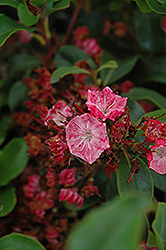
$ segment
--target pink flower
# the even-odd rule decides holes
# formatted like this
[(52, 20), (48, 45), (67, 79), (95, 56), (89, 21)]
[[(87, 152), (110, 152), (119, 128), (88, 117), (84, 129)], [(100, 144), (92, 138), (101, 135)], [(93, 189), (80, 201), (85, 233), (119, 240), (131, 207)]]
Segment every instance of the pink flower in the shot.
[(108, 137), (106, 133), (106, 125), (98, 121), (96, 118), (89, 114), (84, 114), (80, 116), (77, 116), (71, 120), (70, 121), (67, 125), (66, 128), (66, 138), (69, 149), (70, 152), (74, 155), (79, 157), (84, 160), (90, 164), (94, 163), (99, 157), (104, 150), (110, 147)]
[(95, 116), (97, 118), (101, 117), (104, 122), (106, 119), (110, 119), (114, 121), (116, 117), (121, 115), (124, 112), (127, 101), (127, 99), (125, 96), (124, 98), (118, 95), (113, 93), (113, 92), (109, 87), (105, 87), (102, 91), (103, 92), (98, 91), (94, 91), (88, 90), (88, 99), (86, 103), (87, 107), (88, 105), (88, 110), (92, 112), (90, 113)]
[(83, 27), (79, 27), (74, 31), (73, 32), (73, 40), (75, 45), (79, 45), (80, 41), (82, 41), (86, 39), (89, 35), (89, 31), (87, 27), (85, 26), (81, 26)]
[(156, 142), (155, 146), (151, 145), (150, 144), (151, 153), (147, 153), (147, 158), (149, 162), (149, 168), (153, 169), (155, 171), (160, 174), (165, 174), (166, 172), (166, 141), (165, 141), (161, 139), (157, 139)]
[(28, 184), (26, 184), (23, 188), (26, 197), (33, 198), (37, 191), (38, 193), (41, 189), (40, 184), (40, 176), (36, 174), (31, 174), (33, 175), (28, 176)]
[(49, 109), (47, 114), (45, 118), (44, 125), (48, 125), (48, 121), (52, 120), (59, 126), (63, 126), (65, 121), (67, 117), (71, 117), (73, 114), (70, 109), (68, 105), (62, 100), (60, 100), (50, 109)]
[(29, 43), (30, 42), (32, 38), (31, 33), (25, 30), (21, 30), (20, 32), (19, 30), (19, 37), (21, 42), (24, 43)]
[(151, 118), (150, 117), (146, 123), (145, 121), (144, 127), (143, 125), (142, 129), (144, 132), (143, 136), (144, 135), (148, 141), (152, 142), (159, 139), (164, 139), (166, 136), (166, 124), (158, 120)]
[(59, 201), (66, 201), (70, 204), (76, 203), (80, 209), (81, 205), (82, 206), (84, 198), (80, 195), (79, 195), (75, 189), (66, 188), (62, 188), (59, 195)]
[(74, 167), (70, 169), (66, 169), (62, 170), (60, 174), (59, 175), (60, 181), (58, 182), (62, 185), (65, 185), (67, 188), (67, 186), (71, 186), (75, 184), (76, 180), (75, 179), (75, 174), (77, 170), (76, 171), (76, 167), (75, 169)]

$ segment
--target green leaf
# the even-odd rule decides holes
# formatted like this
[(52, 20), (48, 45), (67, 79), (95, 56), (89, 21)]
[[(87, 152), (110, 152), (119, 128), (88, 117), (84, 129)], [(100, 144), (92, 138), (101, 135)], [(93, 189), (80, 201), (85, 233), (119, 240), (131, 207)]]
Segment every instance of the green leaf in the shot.
[(37, 23), (39, 19), (39, 15), (36, 16), (31, 13), (28, 9), (27, 5), (25, 4), (25, 0), (24, 1), (24, 3), (21, 3), (19, 6), (17, 11), (19, 19), (20, 19), (23, 24), (29, 26), (33, 25)]
[(158, 188), (158, 189), (164, 191), (162, 192), (166, 192), (166, 175), (161, 175), (150, 169), (151, 175), (153, 179), (154, 186)]
[(148, 169), (143, 161), (137, 156), (136, 158), (139, 160), (140, 168), (140, 169), (139, 173), (135, 174), (134, 175), (132, 179), (131, 179), (129, 183), (127, 182), (130, 178), (131, 176), (129, 159), (128, 162), (125, 157), (122, 157), (118, 168), (117, 179), (117, 183), (120, 196), (123, 197), (129, 192), (140, 193), (144, 193), (148, 196), (147, 197), (151, 198), (153, 194), (153, 188), (152, 177), (151, 177), (149, 169)]
[(114, 69), (118, 67), (117, 62), (113, 60), (109, 61), (100, 66), (97, 70), (97, 72), (101, 71), (103, 69), (110, 68)]
[(88, 62), (90, 65), (92, 69), (96, 69), (96, 65), (92, 59), (91, 59), (89, 55), (85, 53), (80, 49), (75, 46), (70, 45), (66, 45), (66, 46), (61, 47), (58, 52), (54, 60), (55, 64), (56, 62), (56, 67), (59, 67), (72, 66), (77, 62), (80, 60), (84, 60)]
[(140, 231), (142, 231), (144, 223), (144, 218), (143, 214), (147, 208), (153, 208), (149, 200), (142, 196), (142, 197), (136, 195), (135, 197), (130, 197), (123, 199), (117, 198), (113, 199), (109, 202), (99, 208), (94, 209), (89, 212), (84, 218), (74, 229), (69, 236), (67, 244), (69, 250), (102, 250), (127, 250), (131, 249), (133, 250), (137, 250), (141, 237)]
[(142, 117), (145, 113), (141, 105), (137, 102), (131, 98), (128, 98), (127, 103), (128, 108), (129, 106), (130, 112), (130, 118), (132, 123), (136, 122), (138, 119), (142, 118)]
[(166, 248), (166, 233), (165, 235), (166, 229), (166, 204), (162, 202), (159, 202), (157, 208), (156, 216), (155, 219), (152, 224), (152, 227), (154, 231), (155, 232), (158, 250), (165, 250)]
[(145, 13), (150, 12), (152, 11), (150, 7), (149, 9), (149, 7), (145, 0), (135, 0), (135, 1), (137, 4), (141, 12)]
[(63, 67), (56, 69), (53, 73), (51, 77), (51, 84), (58, 82), (59, 80), (67, 75), (72, 74), (86, 74), (90, 75), (91, 73), (88, 71), (82, 68), (76, 67), (72, 66), (74, 67)]
[(106, 199), (107, 201), (111, 199), (117, 195), (118, 195), (117, 183), (117, 179), (115, 173), (113, 173), (115, 172), (111, 173), (111, 179), (110, 177), (107, 183), (106, 190)]
[(8, 100), (8, 104), (10, 109), (12, 112), (17, 111), (21, 107), (23, 102), (27, 99), (27, 93), (28, 91), (26, 86), (25, 83), (24, 83), (20, 81), (21, 82), (16, 82), (12, 87), (9, 92)]
[(29, 236), (17, 233), (14, 233), (7, 235), (1, 238), (0, 241), (0, 249), (2, 250), (7, 248), (7, 249), (20, 250), (39, 250), (46, 250), (42, 244), (40, 242), (33, 238)]
[[(160, 53), (161, 55), (164, 54), (165, 50), (165, 38), (164, 33), (160, 27), (161, 27), (161, 20), (159, 16), (154, 13), (144, 14), (138, 11), (135, 12), (134, 23), (135, 21), (136, 34), (140, 47), (151, 55), (155, 55)], [(144, 27), (143, 29), (141, 28)]]
[(13, 186), (9, 185), (0, 189), (0, 217), (6, 216), (8, 214), (12, 211), (16, 204), (16, 200), (15, 189)]
[(157, 106), (158, 107), (162, 109), (164, 109), (166, 106), (166, 98), (160, 94), (153, 90), (145, 88), (136, 87), (136, 88), (129, 89), (131, 90), (126, 94), (124, 95), (135, 100), (147, 100), (151, 102)]
[(20, 3), (19, 1), (15, 0), (0, 0), (0, 5), (7, 5), (11, 6), (15, 8), (19, 8), (18, 7)]
[(53, 7), (50, 11), (50, 14), (53, 12), (60, 10), (62, 10), (68, 8), (70, 5), (70, 0), (62, 0), (60, 1), (52, 1), (54, 2), (54, 6)]
[[(113, 72), (108, 80), (108, 83), (113, 83), (120, 79), (124, 76), (128, 74), (134, 67), (138, 60), (140, 56), (136, 56), (129, 58), (122, 61), (117, 61), (118, 65), (118, 68), (115, 69), (114, 72)], [(108, 76), (110, 70), (106, 69), (101, 72), (102, 81), (103, 80), (104, 82), (107, 77), (107, 74)]]
[(149, 117), (149, 118), (152, 117), (156, 117), (156, 118), (162, 115), (163, 115), (163, 116), (157, 119), (159, 120), (166, 123), (166, 115), (164, 115), (162, 114), (165, 114), (166, 113), (166, 109), (160, 109), (158, 110), (157, 110), (150, 112), (147, 113), (139, 119), (136, 123), (139, 124), (144, 116)]
[(7, 116), (7, 115), (3, 117), (0, 122), (0, 145), (4, 142), (7, 132), (7, 131), (10, 127), (10, 123), (12, 122), (12, 118), (11, 116)]
[(8, 66), (9, 76), (8, 74), (8, 79), (12, 80), (16, 79), (17, 81), (18, 77), (17, 77), (18, 75), (20, 80), (20, 73), (24, 73), (24, 72), (41, 64), (41, 63), (40, 59), (33, 55), (29, 54), (15, 54), (10, 60)]
[[(159, 57), (149, 58), (141, 58), (138, 63), (137, 67), (135, 68), (131, 74), (131, 81), (135, 82), (137, 84), (143, 84), (147, 82), (151, 82), (152, 81), (165, 84), (166, 83), (165, 78), (166, 80), (166, 72), (165, 68), (166, 62), (166, 56), (157, 56)], [(141, 71), (141, 75), (140, 73)]]
[(146, 0), (147, 3), (150, 8), (155, 12), (159, 14), (166, 14), (166, 2), (161, 2), (160, 0), (160, 4), (158, 1), (154, 0)]
[(28, 147), (26, 144), (25, 140), (22, 138), (14, 138), (6, 145), (4, 149), (0, 151), (0, 167), (1, 165), (0, 172), (0, 186), (4, 186), (8, 184), (11, 180), (17, 177), (24, 169), (28, 161), (28, 155), (27, 153)]
[(20, 31), (21, 30), (33, 31), (34, 29), (35, 28), (30, 28), (23, 26), (25, 25), (20, 24), (17, 22), (9, 18), (3, 14), (0, 14), (0, 23), (4, 25), (1, 25), (0, 28), (0, 46), (2, 46), (9, 37), (16, 32)]

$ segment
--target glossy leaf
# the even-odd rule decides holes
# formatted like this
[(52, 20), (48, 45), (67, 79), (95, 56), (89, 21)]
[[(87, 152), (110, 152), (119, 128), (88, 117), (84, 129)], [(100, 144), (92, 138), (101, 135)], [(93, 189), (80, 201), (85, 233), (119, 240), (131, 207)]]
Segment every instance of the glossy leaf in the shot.
[(18, 10), (18, 16), (22, 23), (27, 26), (31, 26), (37, 23), (39, 19), (39, 15), (36, 15), (36, 16), (31, 13), (28, 9), (27, 4), (26, 6), (25, 1), (19, 5)]
[(8, 214), (13, 210), (16, 204), (16, 199), (15, 188), (13, 186), (9, 185), (0, 189), (0, 217), (6, 216)]
[(98, 73), (100, 71), (107, 68), (111, 68), (114, 69), (118, 67), (117, 62), (113, 60), (112, 60), (110, 61), (109, 61), (100, 66), (97, 70)]
[(154, 110), (156, 111), (149, 112), (142, 116), (136, 123), (139, 124), (144, 116), (149, 117), (149, 118), (152, 117), (156, 117), (156, 118), (160, 116), (162, 117), (158, 118), (159, 120), (166, 123), (166, 115), (163, 114), (166, 114), (166, 109), (160, 109), (158, 110)]
[(4, 186), (8, 184), (11, 180), (17, 177), (24, 169), (28, 161), (28, 155), (27, 153), (28, 147), (26, 144), (25, 140), (22, 138), (14, 138), (6, 145), (4, 149), (0, 151), (0, 167), (1, 165), (0, 172), (0, 186)]
[(19, 6), (20, 2), (16, 0), (1, 0), (0, 3), (0, 5), (8, 5), (13, 7), (16, 8)]
[[(122, 61), (117, 61), (118, 66), (111, 75), (109, 79), (108, 78), (108, 83), (113, 83), (120, 79), (124, 76), (128, 74), (133, 69), (139, 58), (139, 56), (136, 56), (129, 58)], [(106, 69), (101, 72), (101, 74), (102, 80), (105, 81), (105, 79), (106, 79), (108, 75), (110, 70)]]
[(19, 250), (38, 250), (46, 250), (42, 244), (40, 242), (33, 238), (29, 236), (17, 233), (14, 233), (7, 235), (1, 238), (0, 241), (0, 250), (8, 249)]
[(54, 6), (53, 7), (50, 11), (50, 14), (55, 11), (62, 10), (68, 8), (70, 5), (70, 0), (62, 0), (60, 1), (52, 1), (50, 2), (54, 2)]
[(136, 121), (142, 117), (145, 113), (141, 105), (137, 102), (131, 98), (128, 98), (127, 103), (128, 108), (129, 106), (130, 112), (130, 118), (132, 123), (136, 122)]
[(162, 192), (166, 192), (166, 175), (161, 175), (152, 170), (150, 170), (151, 174), (151, 175), (153, 179), (154, 186), (158, 188), (158, 189), (164, 191)]
[(154, 13), (144, 14), (138, 11), (136, 11), (135, 14), (135, 18), (134, 23), (135, 21), (136, 35), (141, 48), (147, 52), (151, 55), (155, 55), (161, 53), (165, 51), (165, 47), (164, 34), (161, 28), (159, 30), (159, 28), (161, 25), (161, 19)]
[(25, 84), (26, 83), (20, 82), (16, 82), (12, 87), (9, 92), (8, 100), (8, 104), (11, 111), (13, 112), (19, 109), (20, 109), (20, 108), (25, 100), (26, 100), (27, 96), (27, 88)]
[(136, 196), (129, 197), (124, 199), (116, 198), (107, 203), (99, 208), (94, 209), (86, 215), (82, 221), (77, 225), (69, 236), (67, 245), (69, 250), (100, 250), (98, 249), (107, 250), (127, 250), (131, 249), (133, 250), (137, 250), (141, 235), (140, 233), (143, 227), (144, 223), (143, 214), (146, 210), (146, 209), (151, 207), (150, 201), (144, 197)]
[(152, 10), (151, 9), (146, 2), (146, 0), (135, 0), (135, 1), (137, 4), (141, 12), (142, 11), (144, 13), (151, 12)]
[(51, 77), (51, 83), (55, 83), (59, 81), (59, 80), (67, 75), (72, 74), (86, 74), (90, 75), (90, 72), (82, 68), (76, 67), (62, 67), (57, 69), (53, 72), (53, 73)]
[(2, 46), (9, 37), (13, 34), (21, 30), (33, 31), (34, 29), (35, 28), (30, 28), (23, 26), (25, 25), (20, 24), (16, 21), (13, 20), (9, 18), (3, 14), (0, 14), (0, 23), (4, 25), (1, 25), (0, 28), (0, 46)]
[[(143, 162), (139, 160), (140, 165), (140, 169), (139, 173), (135, 174), (128, 184), (128, 180), (130, 179), (131, 175), (129, 163), (126, 159), (125, 157), (122, 157), (118, 168), (117, 179), (117, 183), (120, 196), (123, 197), (129, 192), (133, 193), (144, 193), (150, 198), (152, 197), (153, 193), (153, 187), (152, 178), (149, 170)], [(138, 155), (137, 158), (139, 159)]]
[(94, 62), (90, 57), (89, 55), (85, 53), (80, 49), (74, 46), (70, 45), (66, 45), (66, 46), (61, 47), (58, 52), (54, 60), (54, 63), (55, 61), (57, 67), (73, 66), (76, 62), (80, 60), (84, 60), (88, 62), (93, 70), (94, 68), (95, 70), (96, 66)]
[(163, 202), (159, 202), (157, 208), (156, 216), (154, 221), (153, 222), (152, 227), (154, 231), (155, 232), (158, 250), (165, 250), (166, 248), (166, 233), (165, 235), (166, 229), (166, 204)]
[(159, 14), (166, 14), (166, 3), (165, 2), (161, 2), (160, 0), (160, 4), (158, 1), (154, 0), (146, 0), (147, 3), (150, 8), (155, 12)]
[(157, 106), (158, 107), (162, 109), (164, 109), (166, 106), (166, 98), (160, 94), (153, 90), (145, 88), (141, 88), (138, 87), (130, 89), (128, 93), (124, 96), (130, 97), (135, 100), (147, 100), (151, 102)]

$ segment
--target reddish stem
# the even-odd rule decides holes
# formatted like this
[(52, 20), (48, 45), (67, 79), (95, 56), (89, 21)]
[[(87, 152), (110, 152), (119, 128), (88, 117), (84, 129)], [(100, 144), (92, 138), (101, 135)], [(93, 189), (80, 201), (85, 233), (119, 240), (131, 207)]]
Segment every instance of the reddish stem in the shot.
[(55, 129), (61, 132), (63, 132), (58, 128), (56, 127), (49, 122), (47, 121), (48, 124)]
[(71, 20), (69, 24), (68, 28), (63, 41), (62, 40), (62, 45), (65, 45), (67, 42), (69, 38), (71, 32), (76, 21), (78, 15), (81, 8), (81, 6), (82, 5), (78, 4), (75, 9)]

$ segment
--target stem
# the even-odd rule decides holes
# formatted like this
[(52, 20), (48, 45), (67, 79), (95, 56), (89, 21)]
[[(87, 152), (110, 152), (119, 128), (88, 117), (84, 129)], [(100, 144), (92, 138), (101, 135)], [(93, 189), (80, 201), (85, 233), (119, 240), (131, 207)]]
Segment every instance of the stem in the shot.
[(67, 42), (69, 38), (71, 32), (76, 21), (78, 15), (81, 8), (81, 6), (82, 5), (78, 4), (75, 9), (71, 20), (68, 27), (67, 31), (65, 35), (64, 40), (63, 40), (61, 45), (65, 45)]
[(112, 75), (114, 71), (114, 69), (111, 69), (108, 74), (107, 74), (105, 79), (103, 83), (103, 87), (107, 85), (109, 80)]

